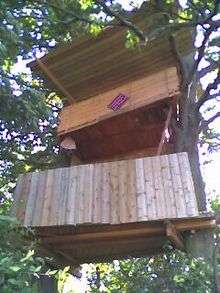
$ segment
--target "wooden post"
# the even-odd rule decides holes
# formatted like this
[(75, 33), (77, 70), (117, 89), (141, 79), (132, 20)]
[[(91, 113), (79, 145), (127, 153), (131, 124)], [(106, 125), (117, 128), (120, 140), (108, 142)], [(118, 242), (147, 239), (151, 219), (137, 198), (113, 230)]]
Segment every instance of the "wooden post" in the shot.
[(183, 240), (181, 235), (176, 229), (175, 225), (170, 222), (171, 221), (166, 221), (166, 233), (167, 237), (173, 245), (177, 248), (181, 250), (185, 250), (184, 243), (183, 245)]

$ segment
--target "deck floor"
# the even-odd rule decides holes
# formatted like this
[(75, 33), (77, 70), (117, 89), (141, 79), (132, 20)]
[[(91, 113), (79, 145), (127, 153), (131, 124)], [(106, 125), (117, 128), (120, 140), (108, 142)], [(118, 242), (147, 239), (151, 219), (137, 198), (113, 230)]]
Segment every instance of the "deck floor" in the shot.
[[(82, 225), (76, 226), (72, 225), (47, 227), (36, 227), (36, 232), (37, 236), (41, 241), (40, 249), (45, 255), (54, 256), (58, 264), (74, 266), (82, 263), (99, 262), (105, 262), (117, 259), (146, 256), (157, 254), (162, 251), (165, 244), (170, 240), (174, 246), (178, 247), (178, 244), (173, 237), (169, 238), (167, 234), (167, 221), (162, 220), (160, 221), (151, 221), (135, 223), (115, 225)], [(187, 231), (213, 228), (216, 224), (213, 216), (212, 215), (178, 219), (172, 219), (172, 223), (180, 237)]]

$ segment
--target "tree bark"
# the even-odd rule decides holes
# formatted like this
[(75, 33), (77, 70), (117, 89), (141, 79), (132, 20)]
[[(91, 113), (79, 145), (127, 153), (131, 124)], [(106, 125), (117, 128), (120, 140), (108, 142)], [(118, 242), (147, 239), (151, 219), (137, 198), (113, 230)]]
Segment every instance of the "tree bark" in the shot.
[(200, 120), (196, 112), (194, 112), (193, 105), (189, 105), (186, 115), (185, 122), (179, 130), (178, 130), (176, 143), (175, 148), (175, 152), (187, 152), (189, 157), (189, 161), (191, 166), (191, 170), (194, 183), (195, 191), (196, 196), (199, 210), (204, 212), (206, 209), (206, 203), (205, 184), (202, 177), (200, 166), (199, 154), (198, 145), (198, 135), (199, 122)]
[(199, 131), (201, 120), (201, 115), (197, 107), (197, 96), (198, 80), (196, 74), (198, 73), (192, 73), (194, 68), (195, 61), (194, 58), (194, 54), (190, 54), (186, 56), (179, 56), (179, 54), (176, 54), (179, 62), (179, 70), (181, 79), (181, 93), (178, 99), (178, 112), (176, 115), (174, 125), (174, 130), (176, 134), (175, 149), (176, 152), (187, 152), (189, 157), (194, 184), (198, 207), (200, 211), (206, 211), (206, 202), (205, 185), (202, 176), (200, 167), (199, 152), (198, 147), (199, 135)]

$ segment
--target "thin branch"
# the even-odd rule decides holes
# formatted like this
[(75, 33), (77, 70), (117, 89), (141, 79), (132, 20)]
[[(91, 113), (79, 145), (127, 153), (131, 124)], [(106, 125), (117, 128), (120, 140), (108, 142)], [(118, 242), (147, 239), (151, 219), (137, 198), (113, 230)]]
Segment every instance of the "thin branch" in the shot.
[(220, 4), (219, 0), (215, 0), (214, 9), (209, 15), (207, 19), (206, 18), (206, 23), (210, 23), (208, 22), (218, 13)]
[(216, 120), (218, 118), (220, 118), (220, 112), (217, 112), (217, 113), (207, 120), (203, 120), (201, 123), (200, 127), (199, 128), (199, 133), (202, 131), (207, 131), (207, 130), (209, 126), (209, 124), (210, 124)]
[(211, 26), (209, 29), (208, 28), (204, 34), (204, 38), (200, 47), (198, 50), (198, 55), (197, 59), (194, 64), (192, 69), (189, 75), (187, 84), (191, 81), (194, 74), (197, 71), (198, 67), (198, 66), (204, 55), (206, 47), (206, 45), (213, 30)]
[(210, 91), (213, 89), (217, 89), (218, 86), (220, 82), (220, 69), (219, 69), (216, 77), (213, 82), (209, 84), (203, 94), (200, 98), (197, 103), (196, 108), (199, 110), (202, 105), (207, 101), (214, 98), (216, 96), (214, 95), (210, 95)]
[(101, 24), (99, 23), (94, 20), (88, 19), (84, 17), (80, 16), (72, 11), (73, 10), (68, 10), (62, 7), (60, 7), (56, 5), (53, 3), (46, 2), (45, 4), (53, 8), (61, 11), (71, 16), (75, 19), (79, 21), (83, 22), (87, 24)]
[(188, 0), (189, 4), (189, 6), (191, 6), (193, 10), (194, 8), (197, 12), (201, 14), (201, 16), (204, 16), (204, 14), (202, 10), (192, 1), (194, 0)]
[(212, 117), (205, 121), (204, 122), (208, 125), (213, 122), (215, 122), (213, 121), (220, 117), (220, 111), (218, 112), (213, 116)]
[(113, 17), (117, 20), (118, 20), (120, 24), (128, 28), (134, 32), (140, 39), (141, 40), (145, 42), (147, 41), (147, 38), (141, 29), (133, 23), (129, 21), (119, 14), (114, 11), (108, 6), (106, 5), (105, 1), (101, 0), (95, 0), (96, 3), (101, 6), (106, 14)]
[(197, 77), (198, 80), (203, 77), (208, 73), (209, 73), (214, 70), (220, 67), (220, 62), (214, 60), (210, 60), (209, 63), (210, 63), (207, 67), (203, 68), (198, 72)]

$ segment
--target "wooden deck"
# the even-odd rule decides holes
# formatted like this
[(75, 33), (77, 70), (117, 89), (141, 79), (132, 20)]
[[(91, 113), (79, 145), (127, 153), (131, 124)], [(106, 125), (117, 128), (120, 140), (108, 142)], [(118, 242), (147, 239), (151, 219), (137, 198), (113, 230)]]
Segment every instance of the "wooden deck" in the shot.
[(194, 190), (188, 158), (186, 153), (175, 154), (131, 160), (86, 165), (82, 165), (27, 174), (20, 176), (15, 193), (15, 198), (14, 213), (24, 226), (47, 226), (108, 223), (106, 224), (116, 224), (154, 220), (198, 216), (198, 212)]

